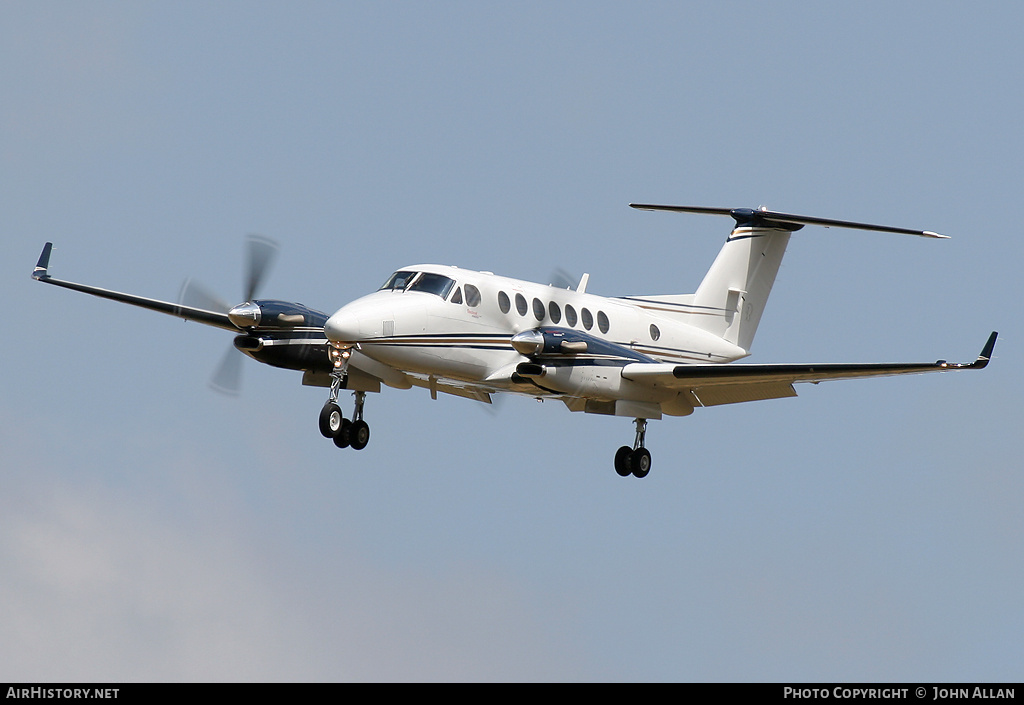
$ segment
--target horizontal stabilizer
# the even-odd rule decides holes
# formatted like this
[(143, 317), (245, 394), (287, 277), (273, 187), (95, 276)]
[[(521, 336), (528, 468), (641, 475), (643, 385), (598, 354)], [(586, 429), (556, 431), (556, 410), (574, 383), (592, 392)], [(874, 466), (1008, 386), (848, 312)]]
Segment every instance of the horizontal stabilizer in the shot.
[(937, 239), (950, 239), (946, 236), (930, 231), (910, 229), (799, 215), (771, 211), (764, 208), (757, 209), (741, 208), (730, 209), (720, 208), (641, 204), (629, 204), (634, 208), (642, 210), (679, 212), (730, 216), (736, 221), (737, 227), (746, 227), (779, 228), (787, 230), (796, 230), (806, 225), (816, 225), (824, 227), (835, 227), (912, 235)]

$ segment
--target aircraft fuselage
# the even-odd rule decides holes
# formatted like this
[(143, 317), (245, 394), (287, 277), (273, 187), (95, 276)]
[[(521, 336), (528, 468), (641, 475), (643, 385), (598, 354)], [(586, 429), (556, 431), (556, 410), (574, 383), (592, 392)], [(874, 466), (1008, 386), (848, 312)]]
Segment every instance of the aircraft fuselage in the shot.
[[(478, 387), (479, 391), (513, 391), (534, 396), (584, 397), (606, 401), (625, 400), (657, 404), (671, 401), (679, 392), (632, 385), (617, 373), (623, 362), (727, 363), (745, 356), (746, 351), (713, 335), (663, 315), (683, 305), (644, 299), (611, 298), (449, 266), (416, 265), (399, 269), (381, 289), (345, 305), (330, 317), (323, 329), (331, 343), (356, 345), (360, 354), (420, 381), (450, 382)], [(526, 356), (510, 343), (518, 334), (544, 329), (554, 336), (574, 338), (576, 343), (563, 349), (535, 351), (546, 361), (533, 377), (517, 373), (517, 368), (536, 356)], [(693, 409), (687, 405), (682, 410), (688, 413)], [(562, 359), (573, 364), (560, 365)]]

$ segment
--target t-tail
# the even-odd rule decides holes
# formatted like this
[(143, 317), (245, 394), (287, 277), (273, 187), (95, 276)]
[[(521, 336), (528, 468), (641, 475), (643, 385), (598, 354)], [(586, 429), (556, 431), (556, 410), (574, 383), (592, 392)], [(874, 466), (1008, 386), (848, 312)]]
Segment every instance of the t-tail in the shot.
[(675, 304), (670, 315), (722, 338), (749, 352), (792, 232), (801, 229), (805, 224), (907, 234), (933, 238), (947, 237), (930, 231), (915, 230), (788, 214), (760, 209), (735, 209), (637, 204), (630, 204), (638, 209), (732, 216), (736, 224), (695, 294), (657, 297), (662, 302)]

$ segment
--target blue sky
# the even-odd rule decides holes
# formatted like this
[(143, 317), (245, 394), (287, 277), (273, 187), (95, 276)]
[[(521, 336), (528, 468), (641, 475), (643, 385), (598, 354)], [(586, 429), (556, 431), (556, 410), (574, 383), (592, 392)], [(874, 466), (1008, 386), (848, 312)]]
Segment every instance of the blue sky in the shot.
[[(0, 392), (0, 678), (7, 680), (901, 680), (1018, 680), (1024, 651), (1021, 396), (1018, 271), (1024, 251), (1014, 213), (1021, 196), (1021, 10), (1010, 3), (531, 3), (31, 3), (0, 7), (0, 210), (3, 214), (0, 292), (11, 308)], [(1001, 331), (994, 361), (984, 372), (798, 386), (799, 398), (714, 408), (650, 424), (653, 473), (643, 481), (619, 479), (610, 458), (633, 435), (630, 420), (569, 414), (560, 404), (510, 398), (493, 413), (470, 401), (388, 389), (366, 403), (374, 438), (364, 452), (339, 451), (315, 429), (324, 390), (300, 387), (298, 375), (248, 363), (240, 398), (221, 397), (206, 387), (231, 335), (32, 282), (28, 276), (44, 241), (54, 241), (54, 275), (170, 300), (190, 275), (230, 299), (242, 296), (242, 236), (262, 232), (283, 245), (263, 294), (330, 311), (377, 286), (398, 266), (427, 260), (543, 281), (555, 267), (591, 274), (589, 291), (606, 295), (692, 292), (722, 244), (728, 220), (633, 211), (630, 201), (756, 208), (937, 230), (948, 242), (808, 227), (794, 236), (754, 346), (751, 362), (972, 360), (991, 330)]]

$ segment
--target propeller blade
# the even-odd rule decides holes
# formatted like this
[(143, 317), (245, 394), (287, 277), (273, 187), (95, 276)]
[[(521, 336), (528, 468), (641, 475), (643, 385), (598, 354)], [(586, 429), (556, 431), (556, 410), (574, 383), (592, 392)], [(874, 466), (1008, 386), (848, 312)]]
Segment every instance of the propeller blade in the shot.
[(560, 289), (575, 289), (579, 281), (579, 277), (574, 277), (566, 270), (559, 267), (554, 270), (550, 275), (550, 285)]
[(505, 402), (507, 394), (491, 394), (491, 403), (484, 405), (486, 410), (493, 418), (500, 414)]
[(179, 305), (220, 313), (227, 313), (230, 309), (230, 304), (211, 292), (203, 285), (192, 279), (186, 279), (183, 283), (178, 299)]
[(214, 374), (210, 379), (209, 386), (216, 391), (226, 395), (235, 397), (239, 396), (241, 389), (242, 354), (232, 346), (227, 351)]
[(245, 301), (252, 301), (276, 255), (279, 249), (278, 243), (270, 238), (260, 235), (252, 234), (247, 237), (247, 263), (246, 278)]

